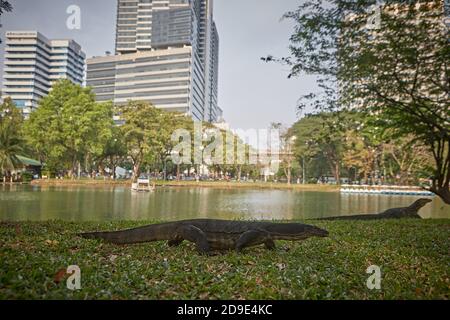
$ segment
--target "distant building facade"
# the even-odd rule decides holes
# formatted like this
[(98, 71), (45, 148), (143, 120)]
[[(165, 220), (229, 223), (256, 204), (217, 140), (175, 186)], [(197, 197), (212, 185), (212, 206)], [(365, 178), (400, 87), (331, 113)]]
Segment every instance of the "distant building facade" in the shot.
[(201, 64), (198, 58), (193, 51), (192, 46), (167, 50), (152, 51), (94, 58), (87, 60), (88, 71), (87, 76), (87, 85), (92, 87), (98, 101), (113, 101), (116, 106), (126, 104), (128, 100), (138, 100), (149, 101), (157, 107), (170, 111), (190, 114), (194, 119), (199, 121), (203, 120), (204, 94), (203, 96), (204, 81)]
[(85, 65), (85, 55), (79, 44), (72, 40), (67, 39), (59, 40), (49, 40), (43, 35), (36, 31), (8, 31), (6, 34), (6, 43), (4, 61), (4, 78), (2, 92), (3, 98), (10, 97), (18, 107), (22, 109), (25, 115), (28, 115), (31, 111), (37, 107), (39, 100), (48, 94), (54, 82), (61, 79), (67, 79), (77, 84), (82, 85), (84, 81)]
[[(116, 56), (96, 57), (88, 60), (87, 86), (92, 86), (100, 101), (111, 100), (116, 104), (125, 103), (129, 100), (146, 100), (159, 108), (190, 114), (194, 119), (215, 122), (221, 112), (218, 105), (219, 36), (213, 18), (213, 0), (118, 0), (116, 35)], [(101, 65), (109, 67), (109, 72), (101, 72)]]

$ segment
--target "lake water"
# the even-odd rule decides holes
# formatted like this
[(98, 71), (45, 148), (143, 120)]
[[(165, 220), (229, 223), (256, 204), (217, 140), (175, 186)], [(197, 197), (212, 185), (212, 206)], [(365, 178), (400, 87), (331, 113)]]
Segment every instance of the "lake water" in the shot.
[[(194, 188), (160, 188), (154, 193), (136, 193), (125, 187), (50, 187), (14, 185), (15, 186), (0, 186), (0, 221), (40, 221), (51, 220), (84, 221), (135, 220), (174, 220), (198, 218), (241, 219), (275, 219), (280, 220), (305, 219), (355, 214), (377, 213), (390, 208), (407, 206), (420, 197), (377, 195), (352, 195), (335, 192), (310, 192), (283, 190), (270, 190)], [(439, 198), (435, 197), (432, 203), (421, 209), (420, 213), (423, 218), (450, 218), (450, 206), (446, 206)]]

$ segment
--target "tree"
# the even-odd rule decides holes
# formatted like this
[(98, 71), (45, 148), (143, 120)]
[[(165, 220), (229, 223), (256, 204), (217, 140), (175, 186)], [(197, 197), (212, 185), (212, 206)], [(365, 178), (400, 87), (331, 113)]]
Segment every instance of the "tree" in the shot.
[(369, 183), (369, 176), (372, 180), (371, 183), (376, 183), (374, 179), (380, 177), (379, 167), (381, 160), (383, 146), (380, 137), (379, 129), (371, 125), (369, 117), (361, 112), (346, 112), (346, 117), (344, 139), (343, 165), (349, 170), (349, 177), (353, 172), (353, 178), (357, 180), (363, 180), (364, 183)]
[(120, 127), (114, 126), (111, 129), (111, 135), (104, 145), (103, 151), (100, 156), (97, 157), (97, 160), (102, 172), (106, 166), (109, 167), (112, 173), (112, 178), (116, 180), (116, 169), (126, 156), (127, 155), (127, 151), (124, 139), (121, 132)]
[[(444, 22), (445, 14), (442, 0), (424, 1), (386, 1), (383, 6), (371, 7), (376, 1), (328, 0), (310, 0), (305, 2), (295, 11), (287, 13), (284, 17), (292, 19), (296, 22), (295, 31), (291, 38), (291, 56), (280, 60), (292, 67), (291, 76), (297, 76), (303, 73), (317, 75), (320, 94), (312, 93), (303, 97), (300, 107), (311, 106), (324, 110), (334, 110), (342, 108), (357, 108), (376, 118), (376, 126), (395, 131), (398, 136), (413, 136), (432, 153), (435, 162), (433, 181), (430, 190), (440, 196), (446, 203), (450, 205), (450, 108), (450, 72), (447, 64), (450, 60), (449, 31)], [(370, 24), (373, 17), (379, 21), (374, 25)], [(266, 61), (278, 60), (269, 56)]]
[[(194, 127), (194, 123), (191, 117), (179, 113), (165, 112), (161, 112), (161, 126), (159, 132), (159, 140), (161, 141), (161, 145), (158, 152), (158, 160), (163, 166), (164, 178), (166, 178), (167, 172), (167, 161), (171, 156), (174, 148), (178, 142), (172, 141), (172, 134), (176, 131), (174, 130), (183, 129), (188, 130), (192, 134)], [(179, 175), (180, 168), (177, 164), (177, 178)]]
[(163, 146), (160, 134), (162, 115), (161, 111), (150, 104), (142, 101), (129, 101), (128, 104), (120, 108), (120, 114), (125, 123), (121, 127), (121, 131), (124, 138), (125, 144), (128, 151), (128, 156), (132, 159), (133, 165), (133, 173), (132, 180), (134, 181), (139, 178), (141, 171), (141, 166), (143, 165), (145, 157), (153, 156), (159, 153)]
[(0, 15), (1, 15), (5, 12), (11, 12), (13, 8), (11, 4), (7, 1), (3, 0), (0, 0)]
[(293, 126), (292, 131), (296, 137), (296, 151), (297, 157), (307, 159), (324, 159), (337, 184), (339, 184), (341, 179), (341, 167), (344, 149), (345, 133), (349, 122), (346, 118), (346, 114), (341, 112), (325, 112), (317, 114), (309, 115), (299, 121)]
[[(260, 169), (258, 168), (258, 164), (252, 163), (251, 162), (252, 155), (256, 154), (256, 150), (252, 150), (251, 146), (244, 142), (242, 138), (230, 131), (226, 131), (224, 136), (228, 135), (233, 137), (234, 156), (229, 155), (230, 151), (227, 144), (225, 147), (225, 157), (226, 161), (237, 180), (237, 181), (241, 181), (243, 175), (248, 177), (256, 175), (257, 178), (260, 173)], [(232, 164), (227, 161), (233, 157)]]
[(280, 123), (271, 123), (271, 129), (279, 130), (280, 135), (279, 156), (280, 164), (281, 168), (280, 168), (283, 172), (287, 180), (287, 184), (290, 185), (292, 180), (292, 170), (294, 163), (295, 158), (293, 148), (295, 142), (297, 138), (294, 134), (293, 130), (285, 127)]
[(10, 98), (6, 98), (2, 105), (0, 105), (0, 168), (1, 172), (4, 176), (4, 181), (6, 181), (6, 176), (11, 176), (11, 171), (17, 168), (19, 161), (17, 157), (23, 150), (22, 146), (23, 142), (21, 136), (21, 127), (23, 119), (21, 112), (14, 104)]
[(39, 102), (39, 106), (30, 116), (25, 125), (26, 138), (29, 144), (33, 146), (35, 150), (46, 165), (54, 170), (68, 170), (69, 176), (74, 177), (76, 170), (80, 171), (81, 163), (88, 155), (100, 155), (103, 151), (106, 142), (112, 135), (112, 105), (108, 103), (96, 103), (94, 95), (90, 88), (83, 88), (67, 80), (61, 80), (54, 84), (50, 93)]
[[(393, 131), (400, 137), (409, 137), (414, 136), (415, 140), (428, 147), (435, 160), (435, 167), (431, 190), (442, 198), (446, 203), (450, 205), (450, 70), (448, 66), (450, 59), (449, 32), (444, 23), (443, 1), (429, 1), (406, 4), (387, 4), (380, 8), (381, 14), (381, 23), (379, 28), (368, 31), (361, 27), (363, 16), (357, 16), (349, 22), (341, 43), (339, 79), (342, 85), (342, 102), (350, 106), (354, 105), (376, 116), (378, 124)], [(410, 158), (410, 165), (414, 164)]]
[(367, 139), (358, 132), (356, 131), (347, 131), (345, 139), (345, 151), (343, 157), (343, 164), (351, 170), (355, 169), (353, 178), (356, 179), (360, 178), (358, 174), (362, 174), (362, 179), (364, 183), (368, 183), (368, 177), (373, 176), (377, 154), (377, 146), (374, 145), (371, 139)]
[[(0, 16), (5, 12), (11, 12), (13, 8), (12, 6), (8, 1), (4, 0), (0, 0)], [(0, 43), (2, 43), (2, 41), (0, 38)], [(1, 27), (2, 27), (1, 23), (0, 26)]]
[(402, 138), (393, 139), (387, 142), (383, 143), (382, 147), (385, 155), (385, 165), (390, 176), (397, 184), (406, 185), (418, 181), (420, 177), (426, 178), (431, 176), (433, 164), (433, 156), (427, 147), (419, 143), (414, 136), (400, 137)]

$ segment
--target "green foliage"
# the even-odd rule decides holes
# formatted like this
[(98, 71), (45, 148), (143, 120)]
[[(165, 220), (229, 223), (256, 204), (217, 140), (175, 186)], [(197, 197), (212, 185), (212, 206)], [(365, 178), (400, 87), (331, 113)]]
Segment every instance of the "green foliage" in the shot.
[(112, 170), (113, 178), (115, 178), (116, 174), (115, 170), (119, 164), (125, 160), (127, 155), (127, 151), (126, 146), (120, 127), (114, 125), (111, 129), (111, 136), (107, 139), (103, 149), (102, 153), (96, 157), (100, 166), (106, 165)]
[(11, 12), (13, 8), (9, 1), (4, 0), (0, 0), (0, 15), (1, 15), (5, 12)]
[[(190, 135), (191, 143), (191, 152), (188, 156), (190, 164), (175, 165), (178, 173), (183, 169), (195, 169), (198, 175), (198, 167), (196, 162), (198, 154), (206, 149), (210, 143), (214, 143), (216, 138), (220, 139), (221, 145), (224, 149), (221, 155), (217, 149), (211, 150), (212, 157), (220, 163), (209, 163), (208, 159), (204, 159), (203, 164), (208, 165), (211, 170), (216, 173), (221, 172), (233, 172), (237, 178), (247, 169), (245, 165), (238, 164), (236, 158), (237, 144), (233, 145), (235, 154), (231, 162), (227, 158), (227, 154), (233, 150), (227, 150), (226, 141), (227, 131), (218, 129), (208, 123), (202, 123), (202, 132), (194, 132), (194, 121), (189, 117), (182, 114), (163, 111), (146, 102), (136, 101), (131, 101), (117, 110), (124, 122), (120, 129), (127, 151), (127, 155), (133, 160), (133, 180), (139, 176), (143, 168), (152, 169), (156, 171), (167, 169), (170, 165), (173, 172), (174, 166), (171, 162), (171, 155), (174, 148), (180, 141), (172, 140), (173, 134), (178, 130), (184, 130)], [(201, 135), (202, 145), (195, 146), (195, 134)], [(233, 141), (237, 142), (237, 137), (232, 133)], [(246, 154), (248, 160), (248, 147), (245, 146)], [(207, 134), (213, 130), (214, 134)], [(201, 146), (205, 149), (199, 150)]]
[[(431, 190), (443, 198), (446, 203), (450, 203), (450, 108), (449, 73), (448, 62), (450, 61), (449, 30), (444, 22), (445, 14), (442, 0), (404, 2), (400, 1), (386, 1), (379, 7), (380, 23), (374, 28), (368, 28), (369, 19), (377, 14), (371, 7), (375, 1), (362, 0), (358, 1), (346, 0), (309, 0), (302, 3), (296, 11), (286, 13), (285, 17), (294, 20), (296, 24), (295, 31), (291, 38), (291, 57), (280, 59), (292, 68), (291, 76), (298, 76), (305, 73), (316, 75), (321, 92), (311, 93), (303, 97), (300, 107), (311, 107), (324, 111), (335, 111), (344, 108), (356, 108), (372, 116), (379, 127), (390, 131), (398, 137), (413, 137), (433, 154), (434, 162), (433, 184)], [(278, 60), (269, 56), (266, 61)]]
[(21, 133), (21, 127), (23, 119), (21, 112), (14, 104), (10, 98), (6, 98), (2, 105), (0, 105), (0, 174), (7, 175), (19, 166), (19, 161), (17, 157), (23, 150), (23, 143)]
[(382, 179), (386, 182), (404, 185), (419, 182), (419, 178), (429, 178), (431, 174), (432, 155), (426, 147), (418, 142), (414, 136), (406, 137), (398, 137), (390, 131), (380, 127), (375, 127), (372, 118), (360, 112), (341, 111), (332, 113), (322, 113), (308, 116), (295, 123), (291, 130), (296, 137), (295, 153), (299, 163), (303, 164), (303, 159), (310, 172), (310, 176), (318, 176), (325, 175), (329, 172), (336, 177), (336, 171), (341, 170), (351, 181), (360, 181), (364, 183), (375, 182), (375, 178)]
[[(13, 8), (9, 1), (4, 0), (0, 0), (0, 16), (5, 12), (11, 12)], [(0, 43), (1, 45), (2, 41), (0, 38)], [(1, 27), (2, 27), (1, 23), (0, 26)]]
[(120, 115), (124, 122), (120, 129), (123, 136), (126, 147), (128, 151), (128, 155), (133, 161), (133, 181), (139, 178), (140, 172), (145, 159), (148, 161), (153, 161), (156, 154), (160, 154), (164, 146), (163, 136), (159, 134), (162, 127), (162, 120), (163, 118), (162, 111), (148, 103), (140, 101), (129, 101), (128, 104), (120, 108)]
[(295, 144), (295, 153), (298, 159), (306, 158), (306, 161), (313, 159), (319, 160), (324, 160), (329, 170), (337, 181), (340, 181), (341, 175), (341, 167), (345, 144), (345, 132), (350, 129), (353, 124), (350, 113), (344, 112), (332, 112), (334, 113), (322, 112), (324, 113), (315, 114), (307, 116), (296, 123), (291, 130), (296, 139)]
[(56, 172), (51, 170), (51, 169), (45, 166), (44, 167), (41, 171), (41, 175), (47, 177), (48, 179), (55, 178), (56, 174)]
[[(73, 177), (77, 171), (81, 170), (88, 174), (98, 171), (105, 176), (115, 177), (115, 169), (120, 166), (133, 170), (133, 179), (138, 178), (142, 170), (160, 172), (170, 160), (173, 149), (178, 142), (172, 140), (173, 133), (178, 129), (186, 130), (193, 138), (194, 126), (193, 120), (186, 115), (163, 111), (146, 102), (138, 101), (129, 101), (126, 105), (113, 108), (111, 103), (96, 103), (94, 95), (90, 88), (83, 88), (65, 80), (56, 83), (49, 95), (40, 101), (40, 105), (31, 115), (25, 124), (24, 130), (27, 143), (45, 165), (51, 176), (63, 173)], [(122, 124), (116, 127), (113, 122), (113, 113), (120, 117)], [(212, 128), (212, 124), (203, 124), (205, 130)], [(183, 168), (177, 167), (177, 171)], [(194, 157), (193, 152), (190, 157)]]
[(450, 204), (450, 89), (448, 82), (450, 75), (448, 64), (450, 60), (449, 29), (444, 23), (445, 15), (442, 1), (435, 0), (421, 3), (391, 5), (383, 5), (381, 12), (381, 23), (379, 27), (369, 32), (363, 28), (366, 16), (361, 15), (347, 21), (344, 26), (339, 49), (339, 71), (338, 76), (341, 87), (343, 105), (355, 106), (373, 114), (380, 125), (400, 137), (413, 137), (433, 153), (435, 164), (432, 190)]
[(33, 177), (33, 174), (29, 172), (26, 171), (21, 173), (22, 182), (28, 182), (32, 181)]
[(112, 117), (112, 105), (108, 103), (97, 103), (91, 90), (72, 83), (68, 80), (63, 80), (54, 84), (49, 95), (42, 99), (37, 110), (32, 113), (29, 120), (25, 124), (25, 132), (28, 143), (32, 145), (41, 158), (51, 170), (69, 168), (73, 175), (77, 165), (88, 155), (99, 155), (103, 152), (106, 142), (111, 138), (113, 122)]

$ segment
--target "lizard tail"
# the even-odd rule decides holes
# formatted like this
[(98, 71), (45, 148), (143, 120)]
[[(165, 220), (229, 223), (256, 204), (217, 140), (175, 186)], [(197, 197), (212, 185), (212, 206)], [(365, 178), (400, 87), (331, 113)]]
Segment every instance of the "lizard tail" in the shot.
[(117, 231), (107, 232), (95, 232), (81, 233), (77, 235), (87, 239), (101, 239), (114, 244), (130, 244), (147, 242), (165, 240), (169, 240), (171, 237), (171, 233), (173, 233), (173, 227), (168, 224), (162, 224), (158, 225), (152, 225), (133, 229)]

